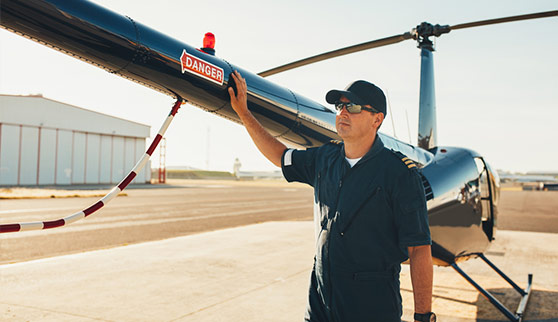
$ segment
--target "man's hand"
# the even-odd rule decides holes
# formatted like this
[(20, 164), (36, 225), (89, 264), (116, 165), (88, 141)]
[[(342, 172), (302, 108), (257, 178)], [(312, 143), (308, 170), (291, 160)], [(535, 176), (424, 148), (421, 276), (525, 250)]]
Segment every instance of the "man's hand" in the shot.
[(247, 87), (245, 79), (237, 72), (239, 71), (234, 71), (231, 75), (234, 81), (237, 91), (236, 96), (234, 90), (232, 87), (227, 88), (230, 95), (231, 101), (231, 105), (235, 112), (242, 118), (248, 111), (247, 104)]
[(281, 157), (286, 148), (286, 146), (275, 138), (268, 132), (265, 130), (248, 109), (247, 104), (247, 85), (245, 79), (235, 70), (231, 75), (235, 83), (237, 91), (236, 96), (232, 87), (228, 88), (231, 100), (231, 105), (233, 109), (237, 114), (247, 130), (250, 136), (262, 154), (276, 166), (281, 167)]

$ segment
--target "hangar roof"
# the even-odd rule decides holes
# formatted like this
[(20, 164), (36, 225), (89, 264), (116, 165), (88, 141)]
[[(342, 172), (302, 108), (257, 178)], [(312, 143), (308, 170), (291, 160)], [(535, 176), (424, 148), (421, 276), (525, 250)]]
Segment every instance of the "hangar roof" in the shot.
[(24, 125), (69, 130), (74, 130), (83, 132), (132, 137), (138, 137), (145, 138), (150, 136), (150, 126), (85, 109), (80, 107), (60, 102), (37, 95), (25, 96), (0, 94), (0, 123)]

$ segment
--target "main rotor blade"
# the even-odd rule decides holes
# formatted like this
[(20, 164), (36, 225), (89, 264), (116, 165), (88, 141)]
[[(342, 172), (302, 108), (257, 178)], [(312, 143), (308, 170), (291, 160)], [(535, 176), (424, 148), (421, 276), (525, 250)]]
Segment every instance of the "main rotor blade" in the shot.
[(351, 46), (328, 52), (303, 59), (287, 64), (258, 73), (259, 76), (265, 77), (289, 70), (313, 63), (348, 54), (379, 47), (397, 43), (412, 38), (411, 33), (407, 32), (406, 33), (367, 42)]
[(553, 10), (555, 11), (551, 11), (529, 14), (521, 15), (502, 18), (492, 19), (474, 22), (464, 23), (455, 25), (450, 27), (451, 30), (454, 30), (468, 28), (481, 26), (508, 22), (524, 20), (534, 19), (547, 17), (558, 16), (558, 10)]
[[(394, 44), (415, 37), (410, 31), (402, 34), (375, 40), (347, 47), (306, 58), (261, 72), (257, 75), (265, 77), (317, 62), (373, 48)], [(558, 16), (558, 10), (544, 12), (507, 17), (460, 24), (449, 27), (449, 29), (444, 32), (449, 32), (449, 30), (454, 30), (481, 26), (516, 21), (534, 19), (547, 17)]]

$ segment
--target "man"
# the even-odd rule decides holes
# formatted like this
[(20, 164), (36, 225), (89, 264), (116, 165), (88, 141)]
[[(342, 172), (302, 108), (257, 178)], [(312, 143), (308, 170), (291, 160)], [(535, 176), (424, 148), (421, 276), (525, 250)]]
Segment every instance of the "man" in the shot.
[(432, 285), (432, 263), (430, 246), (431, 242), (424, 191), (416, 166), (402, 154), (386, 149), (377, 134), (386, 114), (385, 97), (381, 89), (370, 83), (363, 81), (355, 81), (345, 91), (333, 90), (326, 94), (327, 103), (335, 104), (337, 110), (336, 129), (343, 142), (326, 144), (320, 147), (299, 151), (288, 149), (264, 129), (247, 109), (247, 84), (236, 70), (231, 76), (237, 86), (237, 95), (230, 87), (231, 104), (258, 148), (273, 164), (281, 166), (286, 180), (303, 182), (312, 185), (315, 190), (315, 200), (319, 209), (319, 231), (309, 293), (309, 300), (305, 320), (346, 322), (365, 321), (401, 321), (402, 309), (399, 282), (400, 263), (409, 259), (415, 304), (415, 321), (435, 321), (435, 316), (431, 311)]

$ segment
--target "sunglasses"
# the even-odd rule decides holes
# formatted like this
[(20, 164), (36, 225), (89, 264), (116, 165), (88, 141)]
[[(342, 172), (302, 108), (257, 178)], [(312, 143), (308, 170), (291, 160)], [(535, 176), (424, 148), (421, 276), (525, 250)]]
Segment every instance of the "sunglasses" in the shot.
[(335, 104), (335, 108), (339, 114), (342, 110), (344, 106), (348, 112), (352, 114), (356, 114), (361, 113), (362, 109), (373, 113), (378, 113), (380, 112), (374, 109), (348, 102), (338, 102)]

